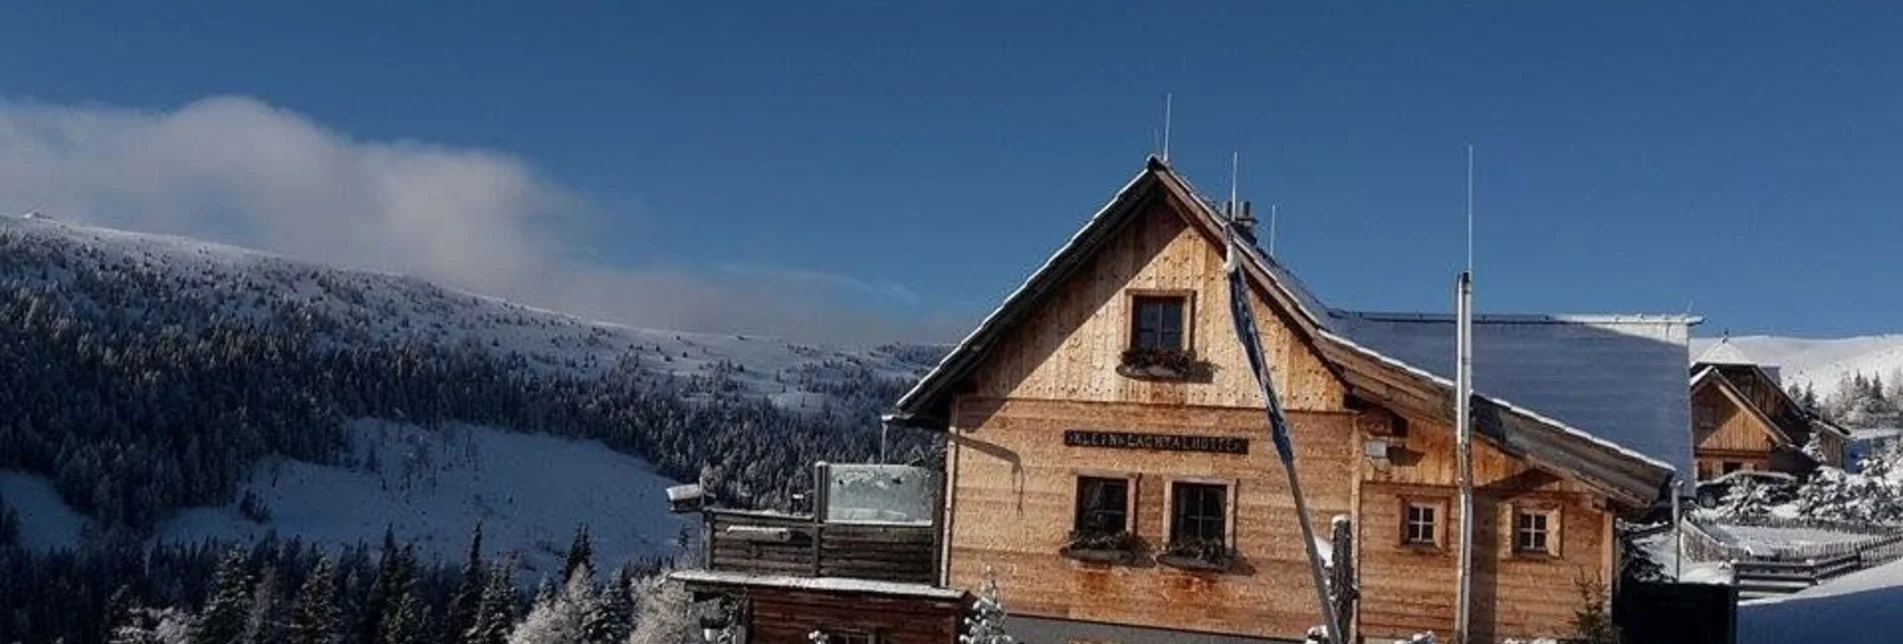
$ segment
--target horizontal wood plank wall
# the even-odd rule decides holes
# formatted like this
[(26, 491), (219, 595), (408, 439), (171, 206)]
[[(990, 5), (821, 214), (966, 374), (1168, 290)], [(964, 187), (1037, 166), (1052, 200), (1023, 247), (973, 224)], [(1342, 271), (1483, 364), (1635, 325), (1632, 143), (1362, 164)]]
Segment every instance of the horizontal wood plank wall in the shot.
[[(775, 575), (848, 577), (912, 583), (930, 583), (936, 580), (935, 530), (929, 527), (815, 523), (808, 517), (713, 512), (708, 514), (710, 569)], [(785, 529), (786, 540), (747, 539), (730, 529)]]
[[(960, 399), (954, 421), (959, 430), (957, 501), (950, 545), (952, 587), (976, 589), (986, 567), (993, 567), (1011, 611), (1028, 615), (1189, 630), (1297, 638), (1316, 621), (1317, 609), (1308, 581), (1306, 555), (1279, 462), (1265, 434), (1265, 419), (1260, 409), (965, 398)], [(1234, 481), (1234, 545), (1246, 563), (1242, 573), (1190, 572), (1145, 561), (1127, 567), (1085, 563), (1058, 556), (1071, 527), (1077, 473), (1125, 472), (1137, 475), (1136, 533), (1159, 549), (1168, 541), (1166, 487), (1175, 478)], [(1347, 413), (1291, 412), (1291, 419), (1305, 491), (1318, 526), (1348, 510), (1355, 449), (1353, 416)], [(1251, 438), (1249, 455), (1065, 447), (1062, 432), (1079, 427)]]
[[(1482, 440), (1474, 441), (1476, 516), (1485, 519), (1475, 533), (1474, 627), (1481, 637), (1555, 637), (1568, 634), (1573, 613), (1580, 605), (1577, 582), (1582, 579), (1609, 580), (1612, 573), (1604, 536), (1611, 517), (1600, 498), (1581, 484), (1529, 467)], [(1386, 469), (1363, 465), (1358, 538), (1362, 589), (1361, 633), (1370, 638), (1398, 638), (1422, 631), (1451, 632), (1457, 595), (1458, 489), (1451, 427), (1414, 417), (1405, 437), (1389, 437), (1391, 463)], [(1559, 556), (1529, 557), (1512, 551), (1511, 527), (1514, 505), (1559, 511)], [(1424, 548), (1402, 544), (1402, 509), (1408, 500), (1445, 501), (1441, 548)]]
[[(1261, 407), (1265, 403), (1247, 369), (1229, 314), (1223, 248), (1192, 228), (1169, 207), (1157, 204), (1117, 234), (1039, 309), (1002, 340), (972, 379), (975, 395), (986, 398), (1016, 398), (1243, 407)], [(1207, 382), (1149, 381), (1121, 376), (1116, 369), (1129, 342), (1131, 291), (1173, 291), (1190, 293), (1193, 301), (1185, 343), (1213, 368)], [(1252, 300), (1264, 348), (1274, 366), (1286, 409), (1338, 411), (1344, 393), (1341, 385), (1280, 314), (1258, 295)]]
[(809, 634), (815, 630), (830, 631), (848, 630), (876, 635), (880, 644), (948, 644), (955, 641), (962, 608), (960, 603), (870, 595), (843, 596), (823, 593), (770, 589), (750, 589), (748, 593), (751, 624), (749, 641), (754, 644), (810, 644)]

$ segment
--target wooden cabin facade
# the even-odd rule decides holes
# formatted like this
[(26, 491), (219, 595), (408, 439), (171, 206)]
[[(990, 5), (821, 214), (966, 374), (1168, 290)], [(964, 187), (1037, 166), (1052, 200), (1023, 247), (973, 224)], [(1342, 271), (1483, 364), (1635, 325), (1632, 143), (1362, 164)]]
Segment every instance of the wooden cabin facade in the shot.
[[(1320, 619), (1291, 496), (1265, 427), (1265, 406), (1234, 334), (1225, 269), (1224, 219), (1167, 165), (1153, 159), (1129, 185), (900, 402), (887, 422), (945, 432), (948, 442), (939, 580), (950, 589), (975, 589), (988, 569), (1002, 586), (1016, 637), (1029, 644), (1299, 641)], [(1316, 526), (1352, 520), (1361, 605), (1349, 618), (1356, 637), (1391, 638), (1426, 631), (1449, 634), (1455, 623), (1457, 511), (1451, 383), (1445, 377), (1374, 350), (1356, 334), (1379, 322), (1324, 308), (1271, 258), (1247, 246), (1241, 249), (1249, 301), (1293, 434), (1302, 485)], [(1621, 557), (1612, 531), (1615, 515), (1642, 511), (1656, 501), (1676, 466), (1502, 399), (1475, 395), (1475, 542), (1473, 640), (1567, 635), (1582, 579), (1612, 583)], [(1647, 319), (1677, 334), (1661, 344), (1675, 398), (1679, 446), (1684, 444), (1684, 319)], [(1516, 318), (1511, 333), (1585, 337), (1568, 320)], [(1444, 328), (1451, 359), (1451, 324), (1425, 319)]]
[[(1696, 363), (1692, 368), (1691, 387), (1694, 446), (1698, 479), (1707, 480), (1738, 471), (1768, 471), (1804, 476), (1820, 465), (1843, 468), (1849, 439), (1848, 433), (1799, 406), (1761, 366), (1739, 361), (1713, 361)], [(1804, 449), (1810, 442), (1819, 459), (1805, 454)]]

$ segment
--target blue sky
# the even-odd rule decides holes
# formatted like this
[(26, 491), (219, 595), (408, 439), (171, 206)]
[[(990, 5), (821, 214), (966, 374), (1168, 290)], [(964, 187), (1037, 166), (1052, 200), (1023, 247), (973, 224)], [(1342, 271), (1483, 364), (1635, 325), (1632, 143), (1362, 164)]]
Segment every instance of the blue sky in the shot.
[[(1139, 167), (1160, 126), (1164, 93), (1175, 94), (1173, 160), (1208, 192), (1226, 192), (1228, 154), (1240, 152), (1243, 196), (1282, 208), (1278, 253), (1330, 304), (1362, 309), (1444, 311), (1462, 255), (1463, 145), (1478, 148), (1478, 299), (1482, 312), (1696, 312), (1708, 318), (1700, 334), (1769, 332), (1819, 336), (1899, 331), (1903, 180), (1903, 14), (1881, 4), (1685, 3), (1219, 3), (1169, 8), (1153, 3), (1009, 3), (980, 8), (900, 4), (828, 9), (797, 3), (564, 3), (562, 8), (486, 2), (431, 5), (235, 3), (207, 8), (134, 3), (37, 3), (0, 9), (0, 101), (40, 111), (166, 114), (212, 96), (242, 96), (347, 143), (478, 152), (500, 156), (584, 216), (501, 216), (568, 261), (728, 292), (728, 308), (750, 297), (811, 297), (828, 311), (787, 303), (787, 315), (729, 325), (797, 336), (840, 327), (837, 315), (876, 318), (865, 337), (954, 338), (1008, 293)], [(630, 321), (722, 328), (723, 307), (693, 318), (643, 315), (673, 302), (620, 302)], [(252, 243), (241, 227), (167, 220), (146, 226)], [(654, 292), (603, 281), (596, 298), (651, 299)]]

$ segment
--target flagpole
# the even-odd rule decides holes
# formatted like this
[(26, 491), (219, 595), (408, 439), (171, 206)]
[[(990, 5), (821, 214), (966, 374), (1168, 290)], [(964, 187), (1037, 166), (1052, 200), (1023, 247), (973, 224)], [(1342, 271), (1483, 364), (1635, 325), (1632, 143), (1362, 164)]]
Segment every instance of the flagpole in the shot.
[(1232, 220), (1227, 229), (1227, 269), (1232, 312), (1237, 334), (1265, 400), (1272, 439), (1283, 467), (1294, 503), (1310, 565), (1311, 581), (1325, 621), (1324, 629), (1329, 642), (1345, 644), (1346, 630), (1331, 596), (1312, 522), (1296, 470), (1289, 429), (1262, 352), (1237, 260), (1238, 246)]

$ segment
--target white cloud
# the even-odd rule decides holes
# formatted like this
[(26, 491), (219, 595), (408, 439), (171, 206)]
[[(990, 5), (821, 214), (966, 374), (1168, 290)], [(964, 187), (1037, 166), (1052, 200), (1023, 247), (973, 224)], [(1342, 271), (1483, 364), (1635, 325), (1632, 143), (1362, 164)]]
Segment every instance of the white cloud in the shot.
[(920, 321), (864, 301), (867, 294), (911, 305), (919, 298), (901, 285), (798, 269), (759, 267), (734, 258), (712, 258), (717, 270), (616, 267), (563, 251), (561, 231), (578, 229), (592, 214), (587, 202), (517, 158), (494, 152), (405, 141), (365, 141), (327, 129), (304, 116), (248, 98), (216, 96), (167, 111), (0, 102), (0, 211), (35, 210), (61, 218), (129, 229), (211, 238), (336, 265), (399, 271), (465, 288), (592, 317), (642, 326), (779, 334), (796, 339), (846, 342), (944, 338), (958, 330), (945, 320)]

